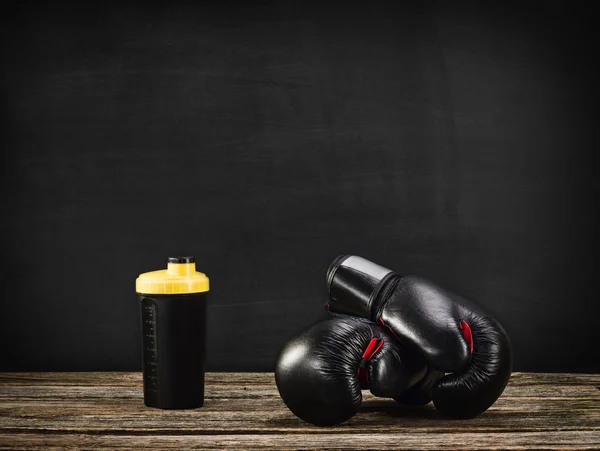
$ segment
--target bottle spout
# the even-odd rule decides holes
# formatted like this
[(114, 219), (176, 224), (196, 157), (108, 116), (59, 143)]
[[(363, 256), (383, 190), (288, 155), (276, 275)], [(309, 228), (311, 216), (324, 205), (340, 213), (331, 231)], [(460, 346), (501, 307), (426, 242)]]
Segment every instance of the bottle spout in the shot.
[(196, 272), (196, 268), (195, 261), (194, 257), (169, 257), (167, 265), (167, 274), (174, 276), (190, 276)]

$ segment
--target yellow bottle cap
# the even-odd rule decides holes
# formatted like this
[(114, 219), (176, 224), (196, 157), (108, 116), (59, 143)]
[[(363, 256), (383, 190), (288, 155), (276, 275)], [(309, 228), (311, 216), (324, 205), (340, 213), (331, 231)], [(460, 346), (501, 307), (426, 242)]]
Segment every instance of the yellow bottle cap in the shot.
[(195, 261), (193, 257), (172, 257), (168, 259), (168, 265), (166, 270), (161, 270), (144, 273), (139, 276), (136, 281), (136, 292), (143, 294), (184, 294), (204, 292), (209, 291), (209, 278), (203, 273), (196, 271)]

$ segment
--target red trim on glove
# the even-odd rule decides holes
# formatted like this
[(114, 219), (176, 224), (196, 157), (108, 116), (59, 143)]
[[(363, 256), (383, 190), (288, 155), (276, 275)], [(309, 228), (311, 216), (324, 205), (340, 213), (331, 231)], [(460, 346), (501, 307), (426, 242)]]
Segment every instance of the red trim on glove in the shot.
[(378, 339), (374, 337), (370, 340), (370, 341), (367, 347), (363, 353), (362, 358), (367, 360), (371, 358), (374, 353), (374, 351), (373, 351), (376, 346)]
[[(362, 359), (367, 360), (371, 360), (372, 358), (383, 345), (383, 340), (373, 337), (370, 341), (367, 347), (362, 355)], [(360, 368), (358, 368), (358, 373), (360, 381), (364, 385), (368, 384), (368, 376), (367, 371), (362, 372)]]
[(380, 339), (377, 344), (376, 348), (372, 351), (371, 355), (367, 358), (369, 358), (369, 361), (379, 350), (383, 346), (383, 342), (384, 343), (382, 339)]
[(466, 340), (469, 347), (469, 351), (472, 355), (473, 351), (473, 345), (474, 347), (473, 341), (472, 332), (470, 327), (467, 322), (463, 320), (460, 324), (461, 329), (464, 337)]
[(389, 330), (394, 336), (394, 337), (400, 341), (401, 341), (396, 334), (393, 329), (386, 325), (382, 317), (380, 317), (379, 320), (379, 322)]

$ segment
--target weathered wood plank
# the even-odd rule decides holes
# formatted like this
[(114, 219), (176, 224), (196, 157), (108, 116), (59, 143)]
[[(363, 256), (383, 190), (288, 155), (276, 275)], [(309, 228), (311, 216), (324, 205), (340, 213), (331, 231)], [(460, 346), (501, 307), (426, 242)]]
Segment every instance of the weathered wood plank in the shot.
[[(139, 386), (142, 382), (142, 375), (138, 372), (21, 372), (17, 373), (0, 373), (0, 387), (10, 385), (66, 385), (89, 386)], [(510, 387), (525, 385), (557, 385), (566, 386), (573, 385), (600, 386), (600, 374), (552, 373), (530, 373), (514, 372), (511, 377)], [(224, 384), (228, 385), (233, 384), (259, 385), (275, 383), (273, 373), (206, 373), (206, 385)]]
[(587, 431), (577, 432), (538, 432), (505, 434), (483, 433), (449, 433), (431, 434), (383, 433), (374, 435), (370, 434), (304, 434), (298, 435), (276, 434), (271, 435), (259, 434), (237, 435), (197, 435), (193, 436), (181, 435), (104, 435), (100, 436), (55, 434), (11, 435), (0, 434), (0, 449), (11, 449), (16, 448), (25, 450), (65, 448), (80, 448), (93, 450), (108, 449), (222, 449), (227, 448), (257, 450), (296, 449), (338, 450), (342, 449), (371, 450), (389, 449), (394, 450), (464, 450), (468, 449), (543, 450), (553, 449), (568, 450), (597, 450), (599, 445), (597, 434)]
[(140, 373), (0, 373), (0, 447), (41, 448), (71, 446), (100, 449), (104, 447), (145, 448), (152, 446), (163, 448), (194, 447), (207, 449), (231, 446), (235, 448), (264, 449), (286, 448), (363, 449), (390, 447), (397, 449), (487, 449), (495, 448), (600, 449), (600, 375), (533, 374), (516, 373), (503, 395), (491, 409), (475, 419), (459, 421), (441, 418), (431, 405), (414, 408), (400, 406), (391, 400), (375, 398), (365, 391), (362, 411), (345, 424), (330, 428), (315, 427), (298, 419), (285, 407), (278, 394), (272, 373), (208, 373), (207, 378), (205, 407), (193, 410), (164, 410), (147, 408), (143, 405)]
[[(142, 383), (142, 374), (137, 372), (21, 372), (19, 373), (0, 373), (0, 386), (13, 385), (66, 385), (89, 386), (132, 386), (139, 387)], [(234, 384), (261, 385), (274, 383), (274, 373), (206, 373), (206, 385)]]
[[(205, 408), (189, 411), (166, 411), (146, 408), (140, 405), (141, 401), (126, 404), (117, 399), (107, 402), (75, 401), (76, 405), (72, 402), (56, 401), (49, 403), (29, 402), (25, 404), (13, 401), (3, 402), (0, 408), (0, 431), (7, 430), (14, 432), (56, 431), (109, 433), (115, 431), (166, 433), (176, 430), (192, 433), (244, 433), (249, 431), (278, 432), (310, 432), (323, 433), (323, 428), (314, 427), (297, 419), (279, 402), (264, 403), (224, 398), (217, 403), (206, 402)], [(599, 400), (584, 400), (571, 401), (553, 399), (537, 406), (530, 402), (520, 405), (512, 405), (504, 400), (481, 416), (470, 420), (458, 421), (441, 418), (431, 405), (419, 408), (402, 407), (390, 400), (366, 399), (361, 412), (345, 424), (325, 430), (339, 433), (343, 431), (372, 433), (389, 430), (409, 430), (417, 432), (430, 431), (434, 432), (466, 430), (497, 431), (526, 431), (600, 429)]]

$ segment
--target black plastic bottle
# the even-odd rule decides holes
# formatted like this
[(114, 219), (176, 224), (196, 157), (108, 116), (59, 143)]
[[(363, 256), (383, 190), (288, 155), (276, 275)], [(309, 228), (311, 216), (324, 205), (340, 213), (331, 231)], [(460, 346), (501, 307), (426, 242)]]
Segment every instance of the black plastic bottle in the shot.
[(146, 406), (168, 409), (183, 409), (202, 407), (204, 400), (204, 389), (206, 334), (206, 305), (209, 288), (209, 280), (205, 274), (196, 271), (194, 257), (173, 257), (168, 259), (168, 269), (141, 274), (136, 281), (136, 287), (141, 307), (143, 342), (143, 370), (144, 402)]

